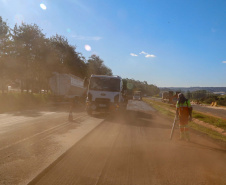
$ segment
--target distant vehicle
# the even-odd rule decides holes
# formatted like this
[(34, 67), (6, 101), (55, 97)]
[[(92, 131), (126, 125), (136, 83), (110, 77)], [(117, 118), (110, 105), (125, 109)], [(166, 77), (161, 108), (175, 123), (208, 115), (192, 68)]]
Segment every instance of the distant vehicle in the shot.
[(88, 86), (87, 96), (86, 103), (86, 109), (88, 114), (92, 114), (93, 111), (102, 112), (102, 111), (109, 112), (115, 111), (122, 110), (126, 109), (127, 104), (126, 93), (126, 89), (124, 89), (122, 78), (118, 76), (95, 75), (94, 75), (91, 75)]
[(172, 91), (165, 91), (167, 92), (163, 92), (162, 95), (162, 102), (166, 102), (174, 105), (176, 104), (178, 95), (180, 93), (178, 90), (174, 96), (174, 92)]
[(141, 98), (139, 95), (134, 95), (133, 98), (133, 100), (139, 100), (140, 102)]
[(76, 76), (69, 74), (63, 74), (57, 73), (55, 72), (53, 76), (50, 78), (49, 82), (50, 88), (54, 96), (55, 95), (56, 97), (67, 98), (73, 98), (77, 97), (78, 98), (82, 96), (86, 91), (86, 89), (84, 86), (84, 80)]
[(135, 91), (133, 96), (133, 100), (137, 100), (141, 101), (142, 100), (141, 91)]

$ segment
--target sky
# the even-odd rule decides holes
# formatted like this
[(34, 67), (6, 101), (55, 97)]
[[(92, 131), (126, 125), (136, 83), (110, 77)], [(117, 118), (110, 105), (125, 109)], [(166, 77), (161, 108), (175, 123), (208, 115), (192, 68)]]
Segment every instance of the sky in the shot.
[(47, 38), (53, 36), (57, 33), (66, 37), (71, 45), (76, 46), (76, 51), (81, 53), (87, 60), (92, 54), (96, 54), (103, 60), (105, 65), (111, 69), (114, 75), (118, 75), (124, 78), (128, 78), (142, 81), (146, 81), (159, 87), (226, 87), (226, 0), (116, 0), (0, 0), (0, 15), (8, 24), (12, 29), (15, 24), (27, 23), (31, 24), (35, 23), (42, 29)]

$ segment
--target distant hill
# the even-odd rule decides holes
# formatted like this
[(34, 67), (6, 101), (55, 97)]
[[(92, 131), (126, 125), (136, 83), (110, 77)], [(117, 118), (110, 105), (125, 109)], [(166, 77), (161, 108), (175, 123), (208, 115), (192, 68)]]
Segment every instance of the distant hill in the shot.
[(160, 91), (170, 91), (168, 90), (177, 91), (185, 92), (189, 91), (191, 92), (201, 90), (206, 90), (206, 91), (214, 93), (215, 92), (222, 92), (226, 93), (226, 87), (160, 87), (160, 89), (159, 87)]

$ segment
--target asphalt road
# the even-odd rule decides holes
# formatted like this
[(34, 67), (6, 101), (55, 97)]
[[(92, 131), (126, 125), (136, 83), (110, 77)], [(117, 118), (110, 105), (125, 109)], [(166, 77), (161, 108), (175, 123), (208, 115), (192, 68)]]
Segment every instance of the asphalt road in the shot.
[(194, 109), (194, 110), (205, 113), (206, 114), (207, 114), (218, 117), (225, 119), (226, 119), (226, 108), (214, 107), (206, 106), (196, 105), (192, 105)]
[(40, 173), (88, 133), (102, 122), (102, 118), (89, 117), (84, 110), (75, 110), (73, 117), (74, 117), (74, 122), (68, 122), (68, 115), (69, 105), (61, 105), (57, 107), (56, 106), (43, 110), (32, 110), (15, 112), (4, 114), (0, 114), (0, 185), (6, 185), (27, 184)]
[[(168, 185), (172, 184), (179, 185), (226, 185), (226, 150), (212, 141), (194, 133), (191, 133), (191, 142), (178, 141), (179, 133), (177, 128), (172, 141), (169, 140), (170, 131), (172, 122), (160, 116), (151, 108), (143, 102), (135, 101), (130, 101), (127, 112), (116, 115), (94, 115), (94, 118), (87, 119), (97, 119), (104, 118), (106, 119), (102, 122), (68, 150), (59, 157), (29, 183), (31, 184), (66, 185), (70, 184), (77, 185), (149, 185), (158, 184)], [(40, 153), (42, 150), (41, 145), (46, 145), (41, 140), (38, 146), (34, 146)], [(54, 150), (49, 142), (49, 151)], [(59, 136), (58, 142), (63, 138)], [(24, 165), (19, 168), (24, 169)], [(34, 158), (29, 161), (35, 160), (35, 156)], [(93, 124), (92, 120), (89, 124)]]

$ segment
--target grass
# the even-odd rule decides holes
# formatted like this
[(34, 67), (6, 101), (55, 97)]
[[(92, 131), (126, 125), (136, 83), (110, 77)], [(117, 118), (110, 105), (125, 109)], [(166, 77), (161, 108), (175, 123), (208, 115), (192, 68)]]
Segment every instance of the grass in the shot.
[(197, 124), (193, 122), (192, 122), (189, 124), (190, 128), (191, 128), (202, 133), (206, 134), (210, 137), (214, 139), (215, 139), (226, 142), (226, 136), (224, 136), (221, 134), (211, 129)]
[(193, 117), (200, 120), (215, 126), (226, 130), (226, 120), (219, 118), (207, 115), (204, 114), (196, 111), (193, 112)]
[[(156, 101), (145, 98), (142, 100), (148, 103), (154, 108), (158, 111), (165, 116), (169, 117), (167, 118), (173, 119), (175, 115), (176, 114), (172, 111), (175, 110), (175, 106), (161, 102)], [(205, 122), (215, 126), (226, 130), (226, 121), (222, 119), (207, 115), (204, 114), (196, 111), (193, 111), (193, 117), (197, 119)], [(190, 122), (189, 126), (193, 129), (202, 133), (204, 133), (211, 137), (212, 138), (226, 142), (226, 136), (224, 136), (221, 134), (211, 129), (197, 124), (193, 122)]]

